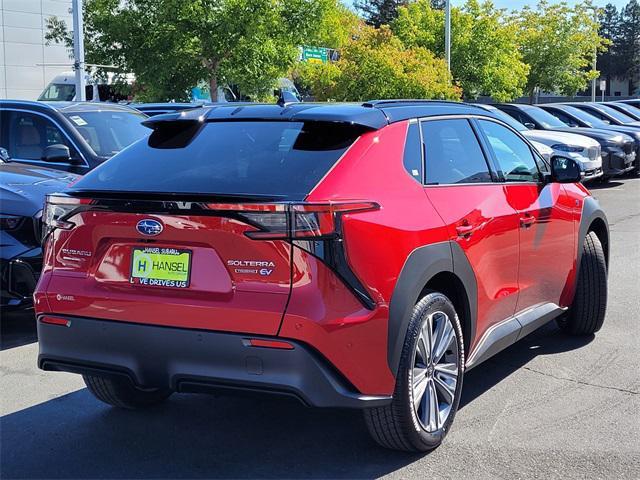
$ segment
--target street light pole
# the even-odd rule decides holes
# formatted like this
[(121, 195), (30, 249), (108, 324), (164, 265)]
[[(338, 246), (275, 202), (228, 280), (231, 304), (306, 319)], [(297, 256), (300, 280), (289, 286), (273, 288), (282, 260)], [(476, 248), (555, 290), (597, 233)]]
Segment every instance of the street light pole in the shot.
[(449, 72), (451, 71), (451, 14), (451, 9), (450, 0), (446, 0), (445, 9), (445, 57), (447, 65)]
[[(596, 101), (596, 79), (595, 77), (592, 81), (591, 101), (595, 103)], [(597, 47), (594, 47), (593, 58), (592, 69), (595, 71), (597, 68)], [(597, 7), (594, 7), (594, 21), (597, 25), (598, 19), (598, 11)]]
[(76, 101), (86, 101), (85, 82), (85, 69), (84, 54), (83, 31), (83, 21), (82, 0), (73, 0), (72, 4), (73, 24), (73, 42), (76, 95)]

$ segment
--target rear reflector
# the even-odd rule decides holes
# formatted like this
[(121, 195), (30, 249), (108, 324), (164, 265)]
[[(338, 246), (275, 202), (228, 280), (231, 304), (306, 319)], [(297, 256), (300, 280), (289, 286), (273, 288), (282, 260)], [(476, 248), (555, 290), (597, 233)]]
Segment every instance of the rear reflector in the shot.
[(283, 349), (290, 350), (294, 349), (294, 347), (291, 343), (283, 341), (270, 340), (260, 339), (244, 339), (243, 342), (245, 346), (265, 348)]
[(44, 323), (63, 326), (70, 327), (71, 323), (71, 321), (60, 317), (43, 316), (40, 320), (43, 324)]

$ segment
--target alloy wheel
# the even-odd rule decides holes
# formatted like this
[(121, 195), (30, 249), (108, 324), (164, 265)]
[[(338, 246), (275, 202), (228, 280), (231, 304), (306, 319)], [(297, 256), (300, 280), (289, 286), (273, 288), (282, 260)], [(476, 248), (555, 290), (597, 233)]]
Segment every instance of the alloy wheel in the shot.
[(455, 400), (456, 388), (460, 371), (458, 351), (458, 345), (455, 329), (448, 315), (440, 311), (428, 315), (423, 323), (415, 348), (411, 378), (413, 408), (422, 427), (429, 433), (433, 433), (442, 428), (448, 418)]

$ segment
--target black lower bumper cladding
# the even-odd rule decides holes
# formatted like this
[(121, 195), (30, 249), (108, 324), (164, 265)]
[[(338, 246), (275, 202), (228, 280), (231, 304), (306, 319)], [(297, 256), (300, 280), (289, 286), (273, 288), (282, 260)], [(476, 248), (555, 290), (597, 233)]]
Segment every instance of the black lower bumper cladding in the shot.
[(248, 335), (145, 325), (133, 323), (51, 315), (68, 320), (68, 326), (38, 322), (39, 353), (38, 362), (39, 368), (100, 376), (127, 376), (136, 386), (168, 388), (178, 392), (214, 392), (228, 389), (293, 396), (308, 406), (358, 408), (376, 407), (389, 403), (391, 397), (364, 395), (358, 392), (316, 352), (308, 346), (288, 340), (295, 348), (285, 349), (253, 347), (246, 342)]

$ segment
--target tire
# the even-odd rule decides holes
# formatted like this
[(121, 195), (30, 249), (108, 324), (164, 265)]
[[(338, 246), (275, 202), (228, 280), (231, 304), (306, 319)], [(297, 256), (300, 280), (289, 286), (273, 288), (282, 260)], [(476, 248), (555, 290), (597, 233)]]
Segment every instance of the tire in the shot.
[(160, 389), (142, 389), (135, 387), (129, 379), (124, 377), (121, 378), (117, 377), (111, 378), (83, 375), (84, 381), (88, 389), (95, 397), (103, 402), (116, 407), (128, 409), (133, 409), (151, 406), (160, 403), (170, 396), (172, 392), (168, 390)]
[[(416, 452), (425, 452), (438, 447), (443, 441), (453, 422), (461, 396), (464, 370), (464, 346), (461, 325), (454, 307), (450, 300), (443, 294), (436, 292), (430, 292), (415, 305), (409, 324), (401, 356), (393, 399), (389, 405), (364, 410), (364, 415), (368, 430), (375, 441), (381, 446), (391, 449)], [(436, 360), (431, 367), (421, 368), (421, 351), (418, 346), (424, 333), (428, 330), (423, 326), (433, 324), (435, 352), (427, 357), (437, 357), (439, 349), (443, 351), (441, 362)], [(428, 409), (426, 402), (430, 400), (429, 392), (439, 393), (434, 397), (440, 400), (445, 398), (452, 399), (445, 417), (441, 418), (439, 409), (434, 423), (428, 413), (435, 410)], [(444, 365), (451, 365), (455, 361), (457, 370), (455, 385), (448, 383), (449, 394), (444, 397), (443, 379), (452, 379), (450, 367), (445, 371), (448, 376), (443, 376)], [(418, 381), (422, 377), (427, 384), (421, 397), (414, 389), (414, 380)], [(448, 318), (451, 330), (441, 331), (443, 315)], [(422, 398), (418, 408), (414, 408), (414, 395), (416, 399)], [(438, 343), (438, 338), (449, 338), (452, 334), (454, 338)], [(448, 344), (443, 350), (437, 346)], [(429, 417), (429, 425), (425, 426), (425, 422)]]
[(562, 330), (571, 335), (590, 335), (600, 330), (605, 318), (607, 298), (607, 268), (604, 251), (601, 243), (595, 232), (588, 232), (584, 241), (574, 300), (567, 314), (558, 319), (557, 323)]
[(600, 177), (600, 183), (605, 184), (609, 183), (612, 177), (603, 175), (603, 176)]

